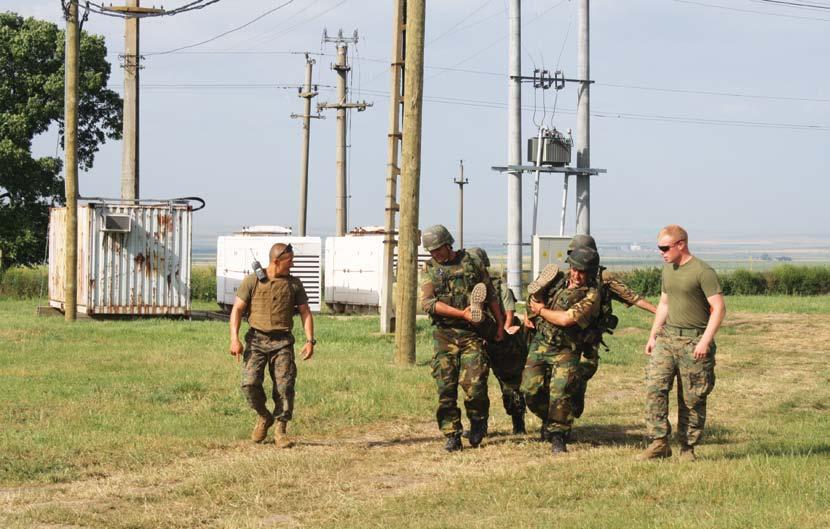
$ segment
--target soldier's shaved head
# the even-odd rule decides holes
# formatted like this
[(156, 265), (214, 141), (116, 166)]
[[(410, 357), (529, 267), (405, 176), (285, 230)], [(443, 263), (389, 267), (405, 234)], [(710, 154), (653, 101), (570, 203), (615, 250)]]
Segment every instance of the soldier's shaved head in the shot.
[(285, 251), (290, 245), (282, 243), (275, 243), (271, 248), (269, 254), (269, 261), (272, 262), (276, 261), (279, 258), (283, 258), (287, 255), (292, 252), (291, 250)]
[(674, 242), (682, 240), (688, 241), (688, 234), (686, 230), (682, 227), (676, 224), (672, 224), (666, 226), (659, 231), (658, 235), (658, 239), (659, 239), (665, 236), (668, 236), (672, 238)]

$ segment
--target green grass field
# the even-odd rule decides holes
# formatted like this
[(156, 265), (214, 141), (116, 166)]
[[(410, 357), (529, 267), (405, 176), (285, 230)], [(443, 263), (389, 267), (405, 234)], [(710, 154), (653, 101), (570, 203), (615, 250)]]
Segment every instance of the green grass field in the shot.
[(718, 341), (717, 385), (710, 399), (708, 432), (696, 463), (634, 461), (634, 456), (643, 446), (643, 349), (651, 319), (637, 309), (617, 310), (622, 321), (589, 391), (585, 415), (577, 422), (570, 454), (554, 459), (547, 446), (535, 441), (539, 421), (529, 420), (530, 436), (513, 436), (492, 377), (490, 435), (481, 448), (446, 456), (433, 418), (436, 400), (427, 362), (431, 355), (430, 329), (426, 320), (419, 320), (417, 365), (403, 368), (392, 365), (392, 337), (377, 334), (377, 318), (316, 317), (319, 342), (314, 359), (299, 363), (295, 419), (290, 427), (298, 446), (284, 451), (247, 441), (253, 419), (238, 389), (240, 367), (227, 353), (227, 323), (160, 320), (66, 322), (34, 316), (37, 301), (0, 300), (0, 528), (132, 528), (397, 527), (754, 528), (758, 527), (827, 528), (830, 524), (830, 297), (727, 297), (728, 317)]

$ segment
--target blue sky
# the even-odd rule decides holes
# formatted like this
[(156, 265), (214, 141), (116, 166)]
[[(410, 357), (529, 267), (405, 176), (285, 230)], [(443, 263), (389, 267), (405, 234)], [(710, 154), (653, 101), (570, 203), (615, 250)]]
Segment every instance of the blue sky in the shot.
[[(609, 170), (592, 183), (592, 231), (599, 239), (648, 240), (666, 223), (681, 223), (695, 239), (824, 237), (830, 234), (830, 173), (830, 105), (828, 57), (830, 53), (830, 10), (776, 6), (754, 0), (594, 0), (591, 4), (591, 77), (596, 80), (591, 93), (591, 165)], [(296, 225), (299, 184), (301, 128), (289, 115), (303, 110), (295, 89), (276, 86), (301, 84), (305, 58), (289, 52), (325, 52), (316, 58), (315, 83), (334, 86), (334, 45), (320, 46), (322, 30), (359, 31), (360, 42), (349, 51), (354, 66), (351, 98), (374, 102), (374, 108), (351, 115), (349, 226), (382, 224), (387, 141), (392, 2), (357, 0), (297, 0), (239, 31), (203, 45), (165, 55), (152, 54), (202, 41), (245, 23), (287, 0), (223, 0), (202, 10), (142, 21), (141, 164), (142, 197), (156, 198), (198, 194), (209, 204), (194, 220), (195, 236), (213, 236), (251, 224)], [(506, 181), (489, 167), (507, 163), (507, 0), (428, 1), (426, 69), (421, 188), (421, 226), (441, 222), (456, 227), (458, 160), (463, 159), (470, 185), (465, 188), (465, 240), (472, 242), (502, 242), (506, 233)], [(523, 1), (523, 72), (542, 66), (576, 78), (576, 1)], [(335, 118), (312, 122), (309, 234), (331, 235), (335, 227)], [(103, 147), (92, 170), (81, 175), (80, 192), (88, 196), (118, 196), (121, 147), (116, 141)], [(122, 81), (117, 54), (123, 51), (123, 20), (92, 14), (84, 28), (105, 36), (114, 66), (111, 83), (120, 93)], [(527, 85), (523, 90), (523, 139), (535, 133), (534, 121), (550, 123), (555, 92), (536, 93)], [(541, 185), (540, 233), (557, 232), (562, 184), (561, 176), (545, 176)], [(0, 0), (0, 8), (61, 23), (60, 1)], [(559, 93), (553, 123), (561, 130), (575, 127), (576, 89), (570, 85)], [(532, 180), (524, 184), (524, 233), (529, 236), (532, 210)], [(37, 139), (37, 154), (55, 154), (55, 133)], [(334, 99), (333, 90), (323, 87), (314, 103)], [(573, 231), (573, 207), (568, 211), (568, 232)], [(181, 0), (164, 3), (168, 9), (186, 3)]]

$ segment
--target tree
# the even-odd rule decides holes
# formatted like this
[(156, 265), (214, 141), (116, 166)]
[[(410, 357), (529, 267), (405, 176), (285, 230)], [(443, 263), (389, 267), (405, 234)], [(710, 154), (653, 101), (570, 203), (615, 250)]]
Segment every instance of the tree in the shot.
[[(32, 138), (47, 131), (51, 125), (57, 124), (62, 144), (63, 138), (64, 91), (64, 32), (53, 23), (32, 18), (25, 19), (11, 12), (0, 13), (0, 253), (0, 267), (16, 264), (32, 264), (44, 261), (48, 222), (48, 208), (65, 202), (61, 159), (56, 157), (33, 158), (31, 151)], [(106, 88), (111, 70), (103, 37), (82, 32), (80, 46), (78, 156), (80, 168), (86, 170), (92, 167), (95, 154), (107, 139), (121, 139), (122, 100), (117, 93)]]

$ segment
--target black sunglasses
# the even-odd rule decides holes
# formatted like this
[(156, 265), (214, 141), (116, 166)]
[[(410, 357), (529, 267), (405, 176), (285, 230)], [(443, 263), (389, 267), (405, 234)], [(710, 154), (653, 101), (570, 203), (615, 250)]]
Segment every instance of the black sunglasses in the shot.
[(292, 244), (289, 243), (275, 258), (274, 261), (275, 261), (279, 260), (282, 255), (288, 253), (293, 253), (293, 249)]
[(681, 239), (679, 240), (674, 242), (669, 245), (657, 245), (658, 249), (662, 252), (666, 252), (674, 246), (678, 244), (680, 242), (684, 240), (685, 239)]

